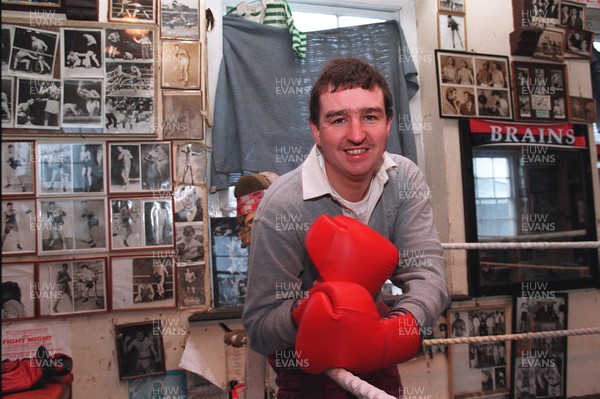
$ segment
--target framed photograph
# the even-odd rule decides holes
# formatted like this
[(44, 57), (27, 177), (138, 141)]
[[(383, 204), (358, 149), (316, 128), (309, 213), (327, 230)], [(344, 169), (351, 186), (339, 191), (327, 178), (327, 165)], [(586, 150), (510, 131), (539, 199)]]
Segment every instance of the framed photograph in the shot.
[(108, 249), (106, 207), (106, 197), (81, 197), (76, 199), (62, 198), (57, 198), (38, 200), (37, 207), (37, 228), (38, 254), (67, 254), (87, 252), (95, 252)]
[(19, 255), (34, 254), (36, 251), (36, 211), (34, 199), (2, 199), (2, 255)]
[(567, 29), (582, 30), (586, 28), (586, 9), (585, 4), (580, 2), (572, 1), (561, 0), (560, 5), (560, 25), (567, 28)]
[[(512, 397), (521, 397), (525, 396), (533, 398), (557, 398), (566, 397), (567, 337), (555, 337), (526, 340), (519, 340), (514, 342), (512, 360), (513, 364)], [(523, 294), (513, 298), (513, 329), (515, 333), (529, 332), (552, 331), (567, 329), (567, 320), (568, 298), (566, 293), (557, 293), (546, 289), (545, 284), (539, 281), (523, 284)]]
[[(1, 42), (2, 46), (1, 59), (2, 57), (1, 71), (3, 76), (6, 76), (9, 70), (11, 51), (13, 40), (12, 41), (14, 26), (12, 25), (3, 23), (1, 26)], [(4, 2), (0, 3), (4, 6)]]
[(33, 2), (26, 0), (1, 0), (0, 3), (2, 5), (2, 9), (23, 11), (38, 12), (48, 11), (57, 12), (64, 12), (64, 0), (41, 0)]
[(102, 127), (103, 117), (103, 103), (102, 98), (104, 79), (80, 78), (70, 78), (63, 80), (62, 111), (63, 109), (61, 123), (63, 129), (97, 129)]
[(88, 142), (84, 144), (47, 142), (37, 142), (36, 145), (38, 186), (37, 191), (40, 196), (57, 195), (63, 196), (73, 194), (97, 195), (106, 193), (106, 188), (104, 172), (104, 142)]
[(525, 27), (532, 28), (541, 28), (556, 27), (560, 24), (559, 5), (559, 0), (550, 0), (546, 2), (535, 0), (515, 0), (513, 3), (513, 16), (515, 28)]
[(144, 197), (138, 198), (110, 198), (110, 213), (111, 247), (112, 251), (138, 249), (174, 249), (174, 230), (172, 201), (171, 197), (159, 198)]
[[(509, 359), (511, 341), (499, 341), (453, 345), (449, 345), (450, 374), (452, 391), (451, 398), (509, 398), (510, 369), (511, 365)], [(500, 335), (510, 333), (510, 316), (511, 304), (499, 303), (476, 307), (448, 309), (448, 328), (451, 338)]]
[(34, 145), (34, 141), (3, 141), (1, 145), (2, 146), (1, 153), (3, 162), (1, 167), (2, 175), (2, 197), (13, 196), (30, 196), (35, 194), (35, 170), (34, 166), (35, 160)]
[(582, 97), (570, 96), (571, 114), (571, 120), (573, 121), (587, 123), (596, 123), (596, 110), (595, 103), (593, 98), (586, 98)]
[(167, 39), (172, 38), (194, 40), (200, 39), (200, 35), (199, 0), (183, 0), (174, 2), (170, 0), (160, 0), (160, 7), (159, 24), (161, 32), (161, 37)]
[(174, 308), (176, 304), (177, 290), (176, 283), (174, 250), (154, 251), (155, 256), (111, 257), (111, 281), (112, 311), (127, 310)]
[(62, 89), (62, 82), (57, 79), (45, 79), (17, 78), (17, 99), (15, 128), (40, 129), (49, 129), (58, 130), (60, 127), (60, 101)]
[(107, 283), (107, 258), (88, 258), (73, 260), (60, 260), (48, 262), (41, 262), (37, 263), (38, 275), (35, 295), (39, 302), (40, 317), (60, 317), (85, 314), (107, 312), (107, 294), (108, 290)]
[(164, 139), (187, 139), (200, 140), (204, 139), (204, 119), (202, 113), (198, 111), (203, 109), (203, 96), (202, 91), (196, 90), (162, 90), (162, 103), (163, 107), (162, 122), (162, 130)]
[(2, 310), (1, 317), (2, 321), (26, 320), (35, 318), (35, 267), (34, 263), (2, 263)]
[(458, 12), (459, 13), (465, 12), (465, 1), (467, 0), (438, 0), (438, 11)]
[(120, 380), (125, 380), (145, 377), (153, 375), (164, 374), (166, 371), (164, 350), (161, 326), (161, 320), (115, 325), (115, 331), (117, 354)]
[(544, 29), (539, 37), (534, 51), (532, 57), (549, 61), (562, 63), (564, 60), (564, 55), (563, 46), (565, 37), (562, 31)]
[(576, 58), (584, 58), (589, 59), (592, 55), (592, 49), (594, 33), (592, 31), (571, 29), (567, 28), (566, 31), (565, 48), (564, 52)]
[(179, 264), (197, 263), (200, 262), (205, 263), (205, 243), (204, 222), (189, 222), (187, 223), (178, 223), (176, 226), (176, 257)]
[(202, 57), (201, 44), (199, 41), (186, 41), (164, 40), (162, 43), (162, 88), (190, 89), (201, 89), (201, 55)]
[(63, 78), (76, 77), (93, 77), (102, 78), (104, 75), (104, 30), (100, 29), (94, 29), (62, 28), (60, 29), (62, 47), (61, 45), (61, 73)]
[(155, 23), (155, 4), (154, 0), (138, 0), (134, 1), (130, 0), (109, 0), (108, 7), (108, 22), (119, 22), (139, 24), (151, 24)]
[(175, 187), (173, 195), (174, 199), (174, 219), (176, 224), (194, 222), (202, 222), (204, 219), (204, 209), (206, 209), (206, 194), (204, 188), (200, 186), (184, 185), (180, 185)]
[(170, 192), (172, 188), (172, 177), (171, 144), (167, 141), (151, 141), (147, 142), (117, 142), (109, 143), (109, 165), (110, 177), (109, 190), (110, 194), (127, 193), (147, 193)]
[[(149, 28), (131, 29), (113, 28), (115, 29), (107, 28), (105, 31), (106, 38), (105, 39), (105, 59), (107, 63), (112, 62), (153, 62), (154, 52), (154, 30)], [(111, 77), (107, 75), (107, 80)]]
[(438, 82), (439, 104), (440, 118), (454, 118), (467, 117), (472, 118), (501, 119), (509, 120), (513, 118), (511, 84), (508, 57), (474, 53), (443, 50), (436, 50), (436, 70)]
[(206, 291), (206, 261), (198, 262), (177, 262), (178, 289), (178, 309), (188, 309), (208, 306)]
[(236, 217), (210, 218), (211, 226), (210, 224), (212, 242), (213, 254), (213, 307), (217, 308), (230, 307), (240, 307), (245, 303), (247, 280), (248, 249), (241, 246), (241, 242), (237, 235), (239, 228)]
[(14, 112), (15, 101), (14, 90), (14, 77), (6, 77), (3, 73), (2, 82), (1, 105), (1, 114), (2, 128), (9, 128), (14, 127), (14, 121), (15, 117)]
[(32, 78), (44, 78), (51, 79), (54, 75), (54, 68), (59, 38), (58, 32), (43, 30), (30, 27), (14, 26), (13, 37), (8, 72), (13, 75), (20, 76), (28, 76)]
[(105, 99), (105, 111), (104, 132), (109, 133), (122, 133), (127, 135), (136, 134), (142, 134), (148, 136), (155, 136), (157, 132), (154, 120), (155, 105), (153, 97), (107, 96)]
[(152, 97), (154, 94), (154, 64), (148, 62), (124, 61), (122, 62), (111, 62), (107, 63), (106, 70), (107, 77), (106, 82), (106, 95), (112, 98), (117, 97)]
[(174, 174), (174, 182), (177, 184), (191, 185), (206, 184), (206, 167), (207, 163), (206, 154), (206, 147), (203, 143), (195, 142), (174, 141), (172, 144), (175, 173)]
[(521, 121), (552, 122), (567, 121), (569, 117), (568, 113), (569, 109), (568, 82), (565, 64), (556, 64), (514, 61), (512, 63), (514, 82), (514, 100), (517, 105), (514, 118)]
[(467, 47), (466, 28), (466, 19), (464, 14), (459, 14), (439, 11), (438, 14), (438, 49), (445, 49), (461, 51), (466, 51)]

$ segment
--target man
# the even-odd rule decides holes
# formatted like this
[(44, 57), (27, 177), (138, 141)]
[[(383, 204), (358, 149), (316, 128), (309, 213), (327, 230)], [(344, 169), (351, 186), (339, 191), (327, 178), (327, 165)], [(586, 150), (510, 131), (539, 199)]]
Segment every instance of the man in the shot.
[(125, 336), (123, 352), (126, 356), (135, 356), (135, 366), (133, 370), (134, 375), (147, 374), (154, 372), (156, 368), (155, 364), (160, 361), (160, 355), (152, 339), (142, 330), (137, 330), (135, 334), (135, 340), (130, 336)]
[(53, 309), (54, 313), (59, 313), (58, 307), (59, 303), (65, 294), (68, 296), (70, 303), (71, 309), (73, 305), (73, 298), (71, 288), (71, 278), (70, 274), (68, 270), (70, 266), (66, 263), (63, 263), (60, 270), (57, 272), (56, 281), (57, 286), (56, 301), (54, 302)]
[(85, 264), (81, 266), (80, 277), (80, 283), (84, 286), (82, 287), (83, 295), (83, 303), (88, 301), (91, 293), (93, 292), (94, 297), (96, 306), (100, 307), (101, 305), (98, 297), (97, 286), (97, 282), (98, 278), (95, 273), (88, 265)]
[[(385, 151), (393, 117), (392, 97), (387, 83), (381, 73), (365, 62), (356, 58), (337, 58), (328, 64), (313, 87), (310, 96), (310, 127), (316, 144), (303, 164), (295, 170), (280, 177), (267, 190), (258, 207), (253, 223), (248, 270), (248, 287), (243, 319), (251, 347), (258, 352), (268, 355), (272, 366), (276, 367), (280, 398), (346, 398), (347, 393), (324, 374), (308, 374), (299, 368), (278, 368), (276, 358), (294, 347), (298, 333), (293, 317), (294, 308), (314, 284), (318, 273), (306, 250), (306, 229), (321, 215), (346, 215), (365, 224), (393, 243), (408, 265), (411, 257), (420, 257), (431, 267), (421, 268), (397, 267), (390, 279), (405, 292), (389, 316), (410, 316), (419, 322), (419, 331), (432, 330), (436, 320), (449, 303), (441, 245), (434, 227), (432, 211), (429, 202), (429, 190), (418, 167), (408, 159)], [(360, 377), (392, 395), (399, 395), (401, 385), (397, 365), (392, 365)], [(298, 296), (275, 291), (280, 287), (296, 287), (300, 285), (304, 293)], [(283, 216), (295, 218), (294, 228), (284, 228), (279, 222)], [(357, 342), (356, 348), (367, 342)], [(385, 317), (387, 309), (380, 309)]]
[[(16, 236), (16, 246), (19, 251), (23, 249), (20, 243), (19, 226), (17, 218), (18, 218), (18, 211), (14, 208), (14, 204), (11, 202), (6, 202), (6, 209), (3, 213), (4, 219), (4, 225), (1, 242), (3, 249), (6, 238), (12, 231)], [(31, 210), (28, 210), (24, 213), (28, 214), (32, 212)]]
[(507, 100), (503, 98), (501, 92), (497, 90), (492, 91), (492, 95), (494, 103), (493, 111), (494, 115), (502, 116), (505, 117), (509, 116), (509, 104)]
[(121, 172), (120, 177), (121, 175), (123, 181), (123, 185), (127, 188), (130, 180), (131, 164), (133, 157), (132, 153), (127, 149), (121, 146), (117, 146), (117, 150), (119, 151), (118, 160), (122, 162)]

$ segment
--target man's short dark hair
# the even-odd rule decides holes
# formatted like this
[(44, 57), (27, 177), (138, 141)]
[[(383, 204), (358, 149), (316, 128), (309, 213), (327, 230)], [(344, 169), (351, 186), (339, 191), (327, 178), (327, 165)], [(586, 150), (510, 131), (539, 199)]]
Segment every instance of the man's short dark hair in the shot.
[(392, 107), (393, 103), (392, 95), (388, 84), (384, 76), (373, 66), (364, 60), (354, 57), (338, 57), (329, 61), (325, 66), (311, 90), (309, 106), (310, 112), (310, 121), (316, 125), (319, 125), (320, 103), (320, 96), (328, 91), (331, 92), (341, 91), (349, 89), (360, 88), (367, 90), (373, 90), (378, 87), (383, 91), (386, 118), (391, 119), (393, 115)]

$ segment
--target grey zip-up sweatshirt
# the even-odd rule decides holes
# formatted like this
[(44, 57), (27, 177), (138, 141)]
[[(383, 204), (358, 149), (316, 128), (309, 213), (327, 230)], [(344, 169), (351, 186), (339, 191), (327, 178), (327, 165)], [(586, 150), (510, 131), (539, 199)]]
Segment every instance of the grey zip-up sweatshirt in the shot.
[[(302, 164), (294, 170), (280, 177), (270, 186), (260, 204), (253, 225), (249, 259), (247, 295), (243, 317), (243, 322), (253, 349), (266, 355), (294, 347), (297, 331), (292, 321), (290, 310), (296, 298), (302, 297), (313, 284), (318, 274), (305, 249), (306, 232), (314, 220), (323, 214), (333, 216), (342, 214), (342, 207), (329, 195), (303, 200)], [(413, 315), (420, 326), (421, 334), (431, 331), (437, 319), (450, 303), (442, 248), (433, 221), (433, 215), (429, 200), (431, 196), (430, 191), (419, 168), (407, 158), (394, 154), (388, 154), (397, 166), (387, 169), (388, 180), (369, 220), (368, 225), (389, 239), (398, 248), (401, 262), (390, 280), (404, 292), (394, 307), (406, 309)]]

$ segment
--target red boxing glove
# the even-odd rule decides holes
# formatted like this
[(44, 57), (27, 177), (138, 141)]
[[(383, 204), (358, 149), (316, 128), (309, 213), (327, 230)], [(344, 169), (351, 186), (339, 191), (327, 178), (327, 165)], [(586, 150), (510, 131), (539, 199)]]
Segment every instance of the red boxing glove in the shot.
[(373, 372), (390, 365), (406, 361), (416, 356), (421, 348), (419, 327), (413, 316), (409, 313), (390, 318), (380, 318), (375, 304), (369, 292), (355, 282), (323, 282), (315, 287), (304, 310), (302, 321), (299, 327), (295, 347), (300, 364), (306, 364), (304, 371), (313, 374), (318, 374), (333, 368), (343, 368), (351, 372), (360, 374)]
[(307, 233), (306, 240), (306, 249), (321, 277), (325, 281), (350, 281), (361, 285), (374, 297), (380, 290), (385, 281), (390, 277), (399, 264), (399, 258), (398, 249), (386, 238), (368, 226), (350, 217), (322, 215), (314, 221)]

